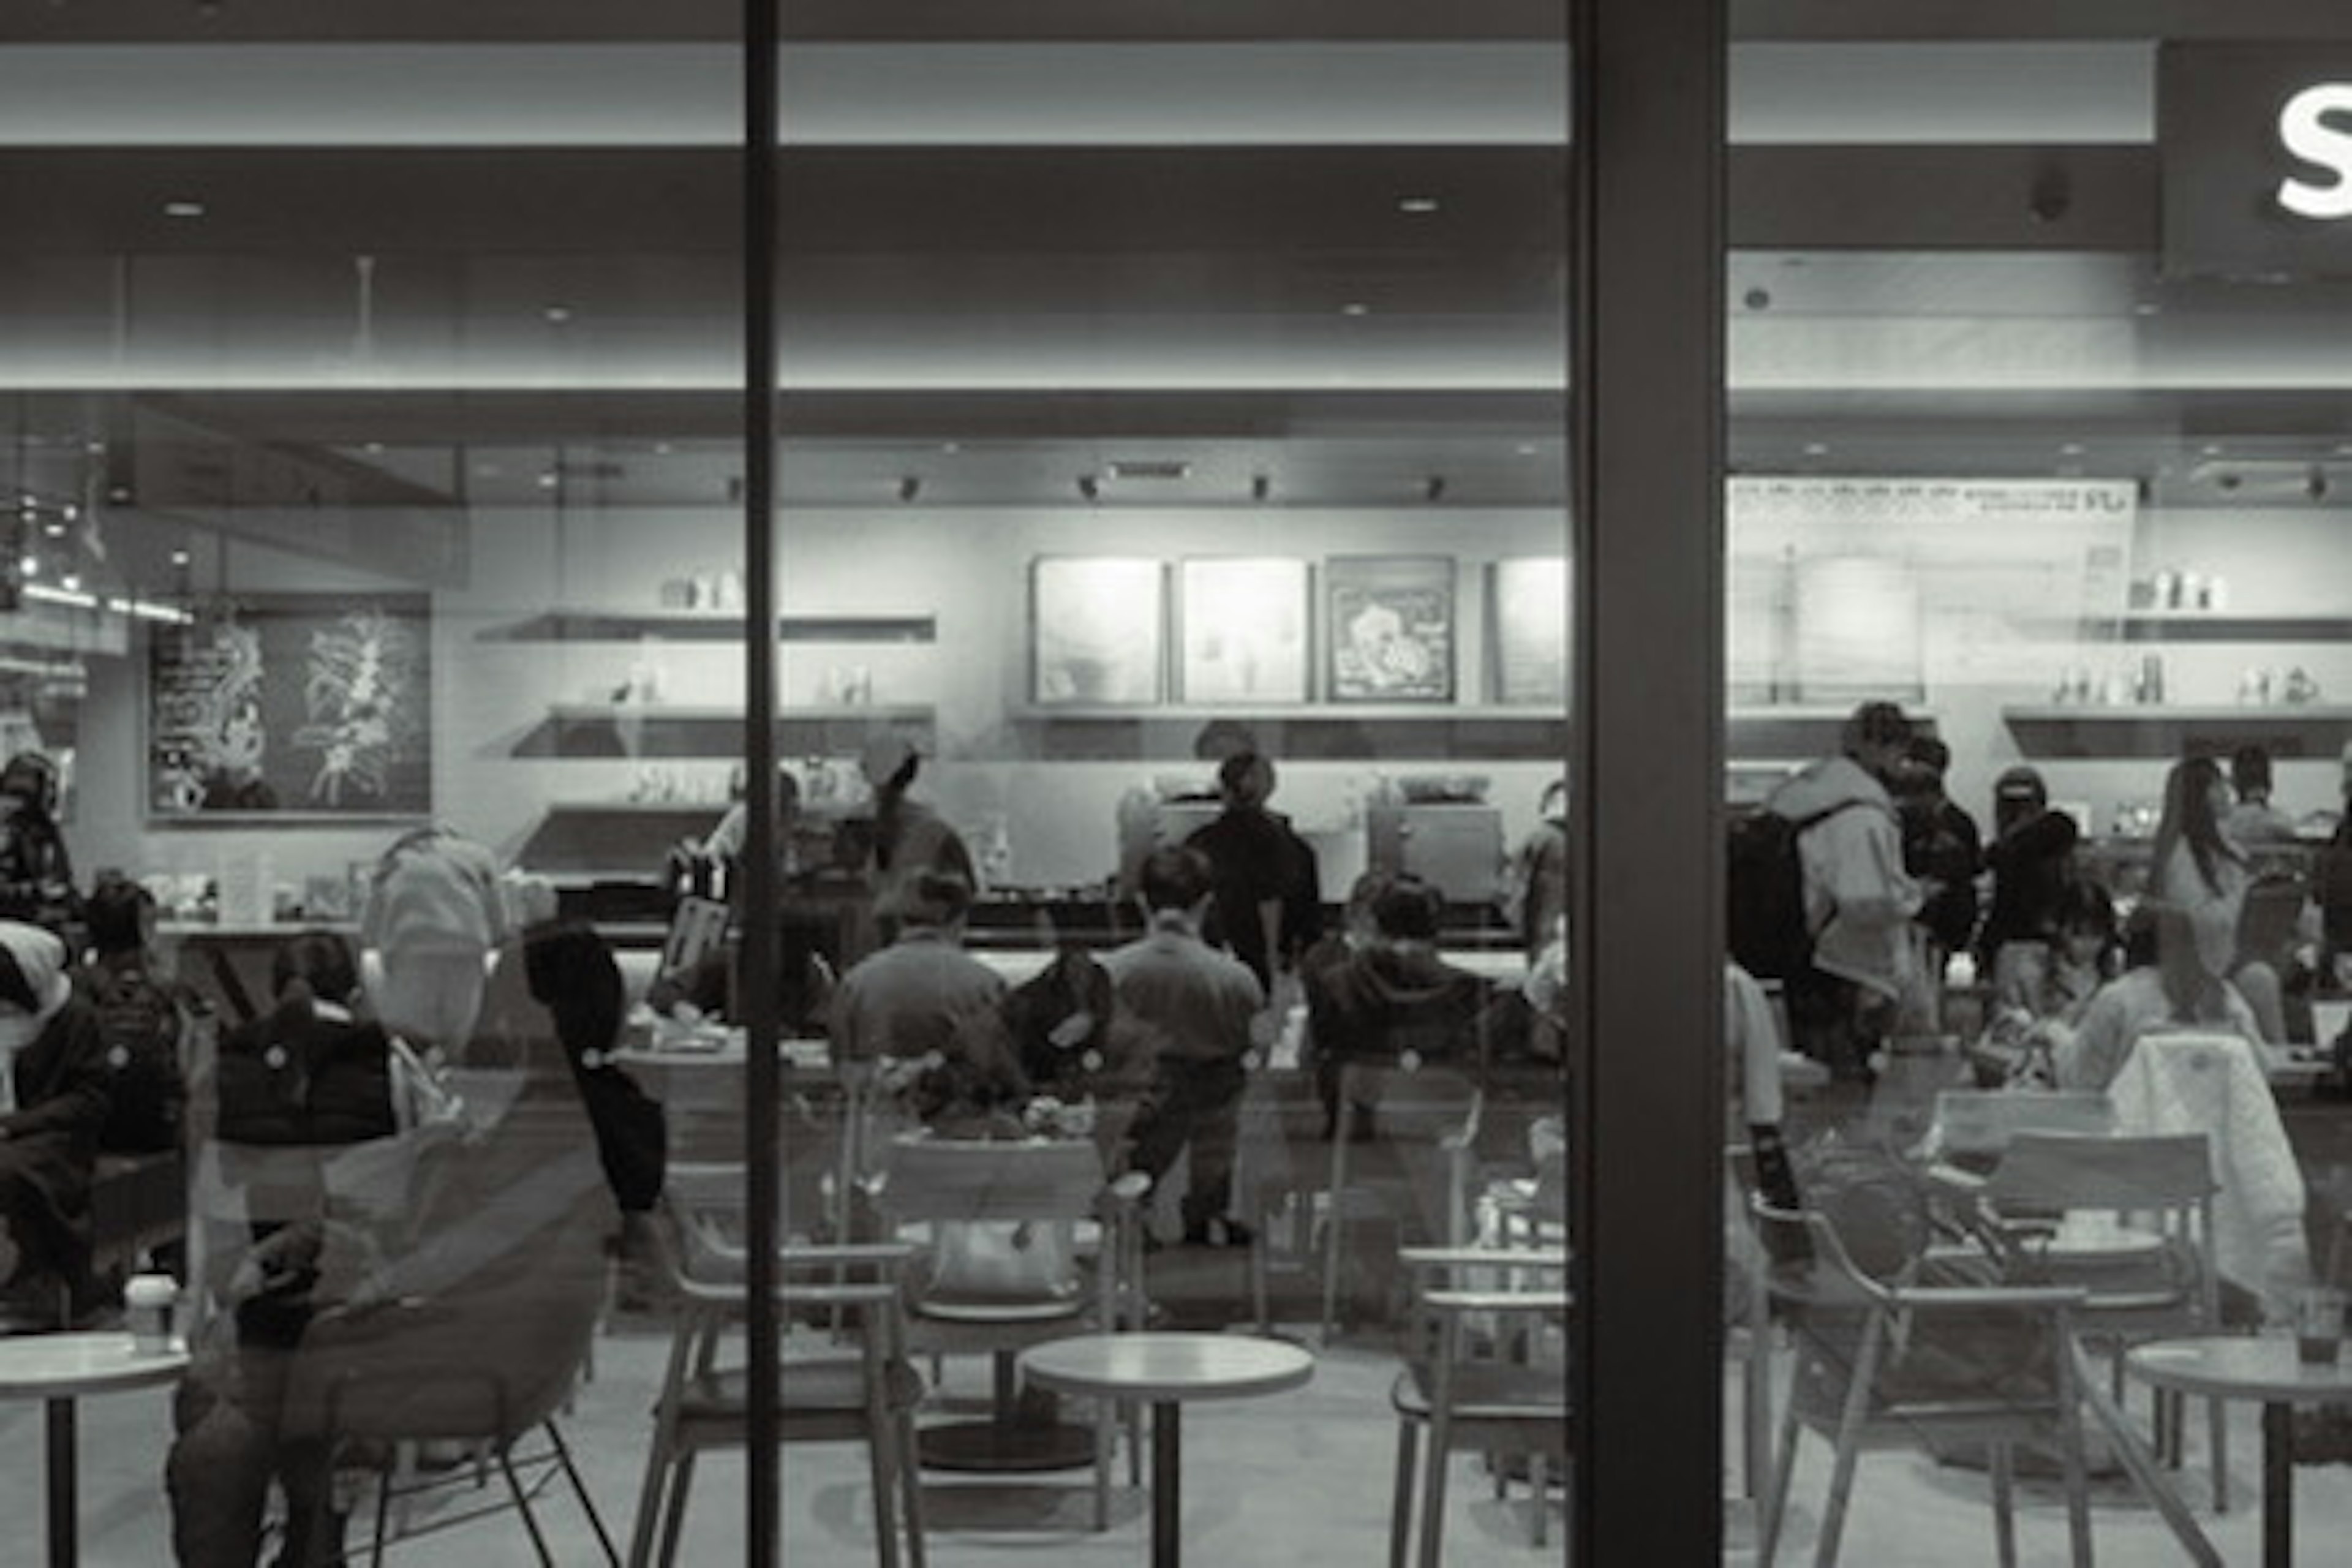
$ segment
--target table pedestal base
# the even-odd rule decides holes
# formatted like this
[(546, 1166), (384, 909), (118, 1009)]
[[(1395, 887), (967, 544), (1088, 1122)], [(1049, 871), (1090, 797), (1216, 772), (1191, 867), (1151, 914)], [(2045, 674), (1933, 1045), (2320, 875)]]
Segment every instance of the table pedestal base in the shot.
[(1181, 1546), (1181, 1405), (1173, 1402), (1157, 1402), (1152, 1406), (1151, 1511), (1152, 1568), (1178, 1568)]
[(1094, 1461), (1096, 1436), (1092, 1429), (1058, 1423), (1000, 1422), (992, 1420), (958, 1423), (924, 1427), (918, 1435), (918, 1459), (923, 1468), (979, 1473), (1019, 1473), (1061, 1471), (1089, 1467)]
[(76, 1408), (72, 1398), (46, 1400), (46, 1451), (48, 1556), (52, 1568), (75, 1568), (78, 1562), (78, 1503)]

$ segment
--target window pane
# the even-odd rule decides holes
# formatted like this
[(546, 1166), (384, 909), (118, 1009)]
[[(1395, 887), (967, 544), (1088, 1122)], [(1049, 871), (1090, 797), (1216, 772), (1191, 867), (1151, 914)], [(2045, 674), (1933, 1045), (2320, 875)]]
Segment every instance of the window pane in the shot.
[[(2331, 589), (2343, 563), (2333, 368), (2344, 243), (2325, 213), (2334, 141), (2309, 129), (2347, 58), (2340, 40), (2217, 46), (2195, 35), (1992, 18), (1959, 31), (1894, 19), (1866, 37), (1833, 37), (1766, 10), (1732, 51), (1727, 789), (1736, 811), (1730, 879), (1733, 949), (1765, 984), (1761, 1008), (1734, 1012), (1732, 1078), (1750, 1092), (1731, 1135), (1758, 1148), (1786, 1140), (1799, 1196), (1834, 1208), (1861, 1178), (1819, 1153), (1827, 1140), (1887, 1151), (1870, 1190), (1894, 1195), (1904, 1171), (1989, 1172), (2005, 1235), (2037, 1209), (2056, 1226), (2020, 1256), (1933, 1260), (1936, 1277), (2081, 1282), (2095, 1300), (2126, 1287), (2111, 1214), (2042, 1173), (2032, 1130), (2102, 1136), (2083, 1163), (2158, 1206), (2162, 1180), (2135, 1137), (2177, 1131), (2209, 1140), (2221, 1202), (2267, 1219), (2222, 1218), (2191, 1260), (2219, 1280), (2207, 1306), (2193, 1268), (2116, 1327), (2124, 1343), (2202, 1332), (2269, 1333), (2279, 1360), (2300, 1289), (2334, 1268), (2340, 1109), (2312, 1090), (2342, 1023), (2329, 919), (2342, 727), (2327, 695), (2346, 679)], [(1787, 1269), (1769, 1290), (1753, 1235), (1735, 1224), (1727, 1489), (1740, 1541), (1780, 1456), (1739, 1450), (1744, 1427), (1794, 1401), (1799, 1427), (1781, 1551), (1808, 1551), (1845, 1506), (1830, 1492), (1836, 1413), (1867, 1322), (1801, 1308)], [(2263, 1438), (2249, 1404), (2191, 1412), (2179, 1468), (2128, 1475), (2148, 1428), (2102, 1407), (2116, 1346), (2097, 1340), (2075, 1367), (2096, 1461), (2090, 1523), (2106, 1554), (2171, 1556), (2192, 1528), (2225, 1560), (2252, 1559), (2260, 1510), (2245, 1506)], [(1882, 1378), (1932, 1373), (1995, 1405), (2019, 1440), (2018, 1531), (2025, 1557), (2060, 1552), (2067, 1530), (2050, 1332), (2022, 1321), (1913, 1332)], [(1862, 1465), (1842, 1527), (1847, 1560), (1972, 1558), (1993, 1492), (1984, 1440), (1922, 1430)], [(2218, 1036), (2195, 1059), (2239, 1072), (2246, 1121), (2231, 1129), (2169, 1095), (2177, 1054), (2148, 1042), (2169, 1027)], [(1856, 798), (1865, 804), (1804, 831), (1805, 909), (1769, 891), (1770, 833)], [(1899, 1261), (1906, 1238), (1853, 1218), (1847, 1242)], [(2255, 1148), (2281, 1180), (2267, 1185), (2237, 1160)]]

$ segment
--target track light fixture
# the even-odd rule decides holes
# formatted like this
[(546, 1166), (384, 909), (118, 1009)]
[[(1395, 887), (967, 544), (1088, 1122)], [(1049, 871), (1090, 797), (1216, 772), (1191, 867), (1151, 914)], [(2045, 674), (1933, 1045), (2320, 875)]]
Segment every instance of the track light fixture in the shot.
[(1440, 501), (1445, 494), (1447, 482), (1444, 475), (1433, 474), (1426, 479), (1423, 490), (1425, 500), (1433, 504)]
[(2330, 485), (2326, 470), (2315, 464), (2310, 470), (2305, 486), (2305, 492), (2311, 500), (2317, 502), (2325, 500), (2329, 494)]
[(913, 503), (921, 492), (922, 481), (919, 476), (909, 475), (900, 478), (898, 487), (898, 497), (902, 503)]
[(1076, 487), (1083, 499), (1090, 503), (1097, 503), (1100, 499), (1100, 486), (1097, 478), (1090, 473), (1079, 477), (1076, 480)]
[(1270, 479), (1265, 474), (1257, 474), (1253, 476), (1251, 482), (1251, 498), (1254, 502), (1260, 503), (1266, 501), (1270, 494)]

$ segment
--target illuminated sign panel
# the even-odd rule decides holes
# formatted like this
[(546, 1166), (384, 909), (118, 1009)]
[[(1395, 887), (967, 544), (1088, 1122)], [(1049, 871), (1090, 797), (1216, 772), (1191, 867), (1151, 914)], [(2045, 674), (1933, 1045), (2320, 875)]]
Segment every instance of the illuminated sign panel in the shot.
[(2168, 275), (2278, 279), (2352, 276), (2352, 45), (2168, 44), (2159, 52), (2157, 130), (2163, 169), (2163, 266)]

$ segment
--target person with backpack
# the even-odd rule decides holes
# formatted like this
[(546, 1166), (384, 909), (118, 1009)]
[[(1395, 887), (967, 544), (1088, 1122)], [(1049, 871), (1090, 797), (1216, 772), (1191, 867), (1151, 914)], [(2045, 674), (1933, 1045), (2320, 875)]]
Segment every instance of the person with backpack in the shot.
[(1897, 1003), (1917, 978), (1909, 926), (1924, 901), (1924, 888), (1905, 870), (1900, 825), (1887, 785), (1911, 746), (1912, 728), (1898, 704), (1874, 700), (1859, 706), (1843, 726), (1841, 753), (1811, 764), (1774, 791), (1762, 808), (1793, 844), (1801, 907), (1800, 934), (1810, 945), (1804, 961), (1781, 972), (1796, 1048), (1823, 1063), (1838, 1081), (1866, 1085), (1875, 1077), (1870, 1060), (1891, 1026)]
[(116, 870), (101, 871), (86, 904), (90, 950), (71, 977), (77, 992), (89, 1003), (98, 1019), (109, 1082), (109, 1115), (99, 1140), (101, 1151), (127, 1155), (178, 1149), (187, 1092), (182, 1068), (183, 1040), (203, 1004), (194, 992), (163, 973), (152, 950), (157, 910), (154, 898), (145, 888)]

